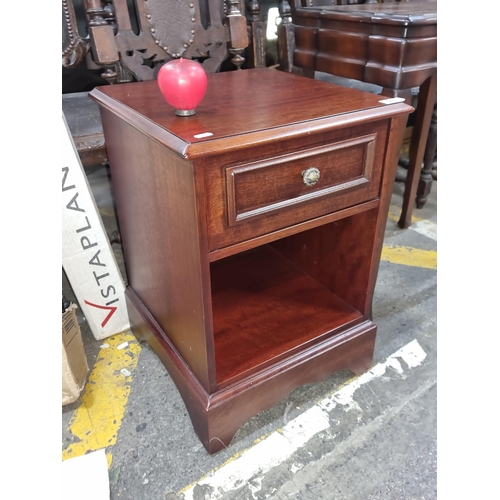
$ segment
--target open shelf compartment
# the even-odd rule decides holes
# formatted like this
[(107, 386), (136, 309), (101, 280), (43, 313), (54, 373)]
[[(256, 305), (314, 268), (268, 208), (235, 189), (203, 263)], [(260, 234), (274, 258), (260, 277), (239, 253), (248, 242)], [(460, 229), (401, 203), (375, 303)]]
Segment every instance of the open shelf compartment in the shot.
[(340, 332), (362, 318), (362, 314), (323, 285), (289, 261), (268, 244), (211, 264), (212, 303), (217, 383), (222, 388), (248, 375), (327, 337)]

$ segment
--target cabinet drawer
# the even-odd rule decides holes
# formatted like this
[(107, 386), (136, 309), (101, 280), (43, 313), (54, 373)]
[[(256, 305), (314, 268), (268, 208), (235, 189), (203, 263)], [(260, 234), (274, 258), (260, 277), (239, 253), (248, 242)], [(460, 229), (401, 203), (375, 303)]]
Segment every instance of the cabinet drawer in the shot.
[(247, 162), (221, 162), (209, 172), (209, 201), (208, 214), (210, 249), (214, 250), (271, 232), (377, 198), (379, 189), (385, 133), (385, 126), (371, 126), (354, 134), (320, 142), (316, 140), (301, 149), (272, 156), (261, 155), (257, 161)]
[(368, 185), (372, 179), (375, 138), (375, 133), (365, 136), (280, 157), (226, 169), (227, 200), (228, 212), (228, 225), (234, 225), (251, 218), (263, 216), (273, 211), (297, 205), (336, 193), (338, 194)]

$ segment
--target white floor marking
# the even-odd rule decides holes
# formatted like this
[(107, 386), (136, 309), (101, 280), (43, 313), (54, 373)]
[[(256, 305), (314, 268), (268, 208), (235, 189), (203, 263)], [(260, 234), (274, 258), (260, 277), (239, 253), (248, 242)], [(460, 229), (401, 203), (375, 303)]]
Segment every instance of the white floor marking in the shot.
[(411, 224), (410, 228), (418, 233), (428, 237), (436, 241), (437, 241), (437, 224), (431, 221), (423, 219), (419, 221)]
[[(437, 223), (426, 219), (422, 219), (415, 217), (408, 228), (418, 233), (437, 241)], [(396, 205), (391, 205), (389, 212), (389, 218), (396, 222), (399, 220), (401, 213), (401, 208)]]
[(405, 361), (409, 368), (413, 368), (421, 364), (427, 355), (418, 342), (414, 340), (398, 351), (390, 357), (401, 357)]
[(297, 450), (303, 446), (316, 434), (330, 427), (329, 412), (339, 404), (344, 406), (346, 411), (359, 407), (353, 398), (357, 389), (370, 381), (383, 376), (389, 367), (402, 376), (404, 370), (398, 358), (402, 359), (409, 368), (413, 368), (421, 364), (427, 355), (416, 339), (389, 356), (383, 363), (378, 364), (333, 394), (292, 420), (281, 429), (276, 431), (246, 451), (240, 456), (196, 483), (184, 492), (185, 500), (193, 500), (196, 485), (208, 485), (210, 493), (205, 492), (205, 500), (217, 500), (223, 498), (224, 494), (230, 491), (238, 489), (247, 483), (253, 496), (261, 489), (262, 475), (287, 459)]

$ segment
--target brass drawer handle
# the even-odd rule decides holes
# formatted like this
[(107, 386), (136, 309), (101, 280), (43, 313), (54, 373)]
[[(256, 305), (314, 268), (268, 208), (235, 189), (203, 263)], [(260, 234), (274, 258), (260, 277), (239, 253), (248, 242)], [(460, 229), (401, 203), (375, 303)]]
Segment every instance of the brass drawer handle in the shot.
[(311, 167), (302, 172), (303, 180), (304, 183), (309, 186), (313, 186), (314, 185), (319, 181), (320, 177), (320, 170), (315, 167)]

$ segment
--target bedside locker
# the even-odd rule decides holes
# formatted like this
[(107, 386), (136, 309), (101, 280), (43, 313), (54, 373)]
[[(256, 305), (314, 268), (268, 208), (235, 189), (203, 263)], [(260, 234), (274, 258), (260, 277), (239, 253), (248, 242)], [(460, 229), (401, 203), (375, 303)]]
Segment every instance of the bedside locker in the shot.
[(323, 379), (338, 370), (348, 369), (358, 374), (371, 368), (376, 329), (370, 315), (392, 188), (407, 117), (413, 108), (401, 103), (383, 104), (378, 96), (270, 69), (253, 69), (208, 75), (208, 92), (192, 118), (177, 117), (161, 95), (155, 80), (97, 88), (90, 93), (100, 107), (129, 285), (126, 294), (133, 334), (149, 343), (165, 365), (184, 400), (195, 431), (210, 454), (228, 446), (237, 429), (253, 415), (277, 403), (296, 387)]

